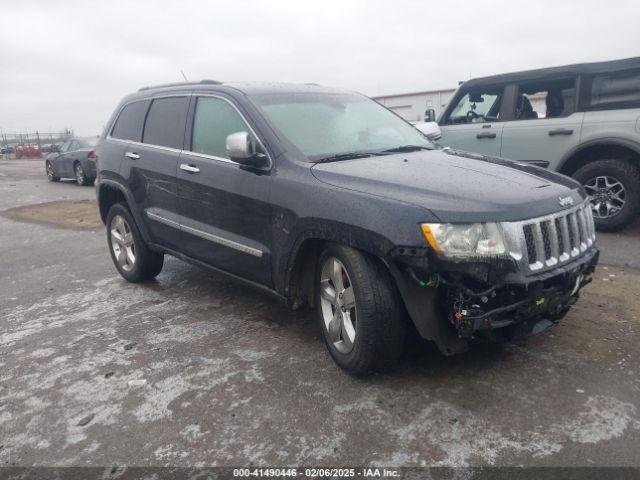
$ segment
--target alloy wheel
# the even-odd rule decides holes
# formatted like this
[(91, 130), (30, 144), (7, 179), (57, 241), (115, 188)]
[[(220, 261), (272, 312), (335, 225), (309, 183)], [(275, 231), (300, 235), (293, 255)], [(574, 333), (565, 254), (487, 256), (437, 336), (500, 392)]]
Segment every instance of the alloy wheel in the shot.
[(52, 180), (54, 178), (54, 174), (52, 166), (50, 162), (47, 162), (46, 165), (47, 176), (49, 180)]
[(83, 170), (80, 164), (78, 162), (75, 167), (76, 180), (79, 185), (83, 185), (85, 180)]
[(321, 268), (320, 291), (320, 299), (323, 322), (329, 337), (334, 346), (340, 353), (347, 354), (353, 349), (356, 336), (356, 325), (357, 317), (354, 290), (347, 271), (341, 261), (334, 257), (326, 258)]
[(130, 271), (134, 268), (136, 259), (135, 246), (133, 235), (130, 227), (125, 218), (119, 215), (113, 217), (110, 227), (110, 234), (112, 249), (118, 265), (125, 271)]
[(594, 217), (597, 218), (610, 218), (618, 214), (623, 208), (626, 202), (626, 192), (622, 183), (614, 177), (606, 176), (599, 176), (593, 178), (586, 182), (584, 186), (589, 196)]

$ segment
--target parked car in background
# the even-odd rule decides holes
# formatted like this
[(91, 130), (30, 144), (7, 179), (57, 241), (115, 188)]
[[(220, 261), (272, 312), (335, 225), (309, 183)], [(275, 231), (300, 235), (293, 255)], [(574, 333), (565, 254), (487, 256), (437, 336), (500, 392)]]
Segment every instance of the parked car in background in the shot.
[(564, 317), (579, 296), (581, 287), (588, 283), (599, 257), (593, 222), (585, 190), (570, 178), (526, 164), (437, 148), (420, 132), (381, 105), (362, 95), (313, 85), (225, 84), (210, 82), (146, 88), (125, 98), (113, 113), (96, 149), (99, 158), (96, 190), (111, 257), (118, 272), (131, 283), (154, 278), (162, 269), (166, 253), (246, 282), (287, 302), (292, 307), (313, 306), (328, 349), (336, 363), (351, 373), (363, 373), (396, 360), (402, 352), (411, 320), (420, 336), (434, 341), (446, 356), (465, 351), (473, 341), (509, 339), (543, 331)]
[(99, 137), (86, 137), (84, 138), (73, 138), (63, 143), (59, 152), (55, 152), (47, 155), (45, 162), (46, 174), (50, 181), (58, 181), (62, 178), (74, 178), (79, 185), (92, 185), (96, 176), (96, 157), (94, 148)]
[(13, 146), (9, 145), (4, 145), (6, 146), (2, 146), (0, 150), (0, 154), (6, 155), (14, 153), (15, 150)]
[(640, 210), (640, 57), (621, 60), (574, 65), (534, 70), (475, 79), (463, 83), (450, 102), (439, 121), (442, 134), (441, 144), (468, 151), (528, 162), (572, 176), (584, 186), (589, 195), (597, 228), (607, 231), (617, 230), (628, 224)]
[(17, 159), (24, 158), (39, 158), (43, 155), (38, 145), (25, 144), (27, 145), (20, 145), (15, 148), (15, 155)]
[(52, 143), (48, 144), (43, 144), (41, 148), (42, 153), (47, 153), (45, 154), (51, 153), (58, 152), (60, 147), (60, 144)]

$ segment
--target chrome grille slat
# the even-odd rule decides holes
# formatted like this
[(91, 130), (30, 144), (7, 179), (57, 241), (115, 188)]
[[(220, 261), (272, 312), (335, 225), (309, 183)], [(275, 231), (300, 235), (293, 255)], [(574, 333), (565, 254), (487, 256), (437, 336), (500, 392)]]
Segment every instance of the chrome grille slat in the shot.
[(559, 249), (559, 243), (558, 234), (556, 229), (556, 225), (555, 221), (548, 221), (548, 227), (547, 225), (549, 239), (550, 243), (550, 258), (547, 263), (550, 266), (554, 265), (558, 263), (560, 254)]
[(559, 260), (563, 262), (570, 258), (570, 249), (571, 251), (569, 232), (568, 224), (566, 215), (560, 217), (561, 228), (561, 232), (563, 240), (563, 251), (561, 255)]
[(577, 212), (573, 212), (575, 213), (570, 214), (570, 223), (573, 241), (572, 244), (571, 256), (577, 256), (580, 252), (579, 246), (580, 244), (580, 236), (577, 219)]
[(589, 204), (586, 202), (580, 205), (558, 213), (519, 222), (510, 223), (508, 227), (503, 227), (511, 234), (511, 256), (531, 272), (539, 272), (569, 262), (585, 252), (595, 243), (595, 228)]
[(533, 236), (535, 245), (536, 255), (537, 260), (536, 264), (540, 264), (542, 266), (545, 259), (545, 253), (541, 227), (540, 223), (536, 223), (532, 225), (533, 229)]

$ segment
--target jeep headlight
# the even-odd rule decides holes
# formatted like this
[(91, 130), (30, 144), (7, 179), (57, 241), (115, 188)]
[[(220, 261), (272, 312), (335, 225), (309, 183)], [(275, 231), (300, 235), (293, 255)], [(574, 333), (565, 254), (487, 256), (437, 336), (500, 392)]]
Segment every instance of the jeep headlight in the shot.
[(466, 224), (426, 223), (421, 225), (423, 233), (430, 246), (437, 252), (446, 256), (459, 257), (498, 256), (506, 254), (505, 240), (501, 225), (497, 223), (480, 223)]

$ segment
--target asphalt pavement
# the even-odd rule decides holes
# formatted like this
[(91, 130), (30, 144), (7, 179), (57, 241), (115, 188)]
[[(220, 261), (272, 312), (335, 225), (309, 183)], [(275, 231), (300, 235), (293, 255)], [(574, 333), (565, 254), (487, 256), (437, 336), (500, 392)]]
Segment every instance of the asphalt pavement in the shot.
[(114, 270), (107, 250), (104, 227), (92, 225), (60, 225), (55, 211), (48, 210), (44, 221), (21, 220), (10, 214), (14, 208), (59, 201), (59, 217), (79, 202), (94, 198), (94, 189), (69, 182), (48, 183), (42, 161), (0, 161), (0, 214), (0, 465), (135, 465), (139, 466), (248, 465), (295, 465), (466, 466), (489, 465), (580, 466), (609, 465), (640, 466), (640, 364), (638, 348), (640, 332), (640, 240), (640, 223), (617, 235), (599, 235), (603, 261), (578, 304), (562, 322), (548, 332), (519, 343), (479, 346), (464, 355), (443, 358), (428, 342), (414, 347), (396, 369), (364, 379), (351, 378), (337, 367), (326, 352), (313, 312), (292, 312), (265, 295), (169, 257), (157, 281), (139, 285), (128, 284)]

